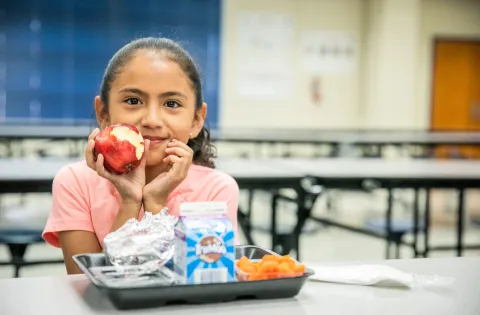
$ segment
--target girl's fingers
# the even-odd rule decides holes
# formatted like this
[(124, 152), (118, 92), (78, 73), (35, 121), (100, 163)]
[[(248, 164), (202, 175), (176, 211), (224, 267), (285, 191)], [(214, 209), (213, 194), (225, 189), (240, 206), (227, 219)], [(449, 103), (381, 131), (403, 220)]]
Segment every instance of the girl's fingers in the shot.
[(180, 163), (182, 160), (182, 158), (176, 155), (169, 155), (163, 159), (163, 162), (171, 166), (175, 166), (173, 165)]
[(192, 153), (193, 155), (193, 150), (185, 143), (184, 142), (173, 139), (168, 143), (167, 147), (179, 147), (185, 149), (187, 151)]
[(95, 164), (96, 170), (98, 175), (109, 180), (113, 179), (112, 178), (112, 174), (111, 174), (105, 169), (104, 164), (104, 158), (102, 154), (99, 154), (97, 158), (97, 160)]
[(169, 155), (174, 155), (185, 158), (190, 159), (192, 156), (193, 158), (193, 151), (184, 149), (186, 148), (176, 147), (167, 147), (165, 150), (165, 152)]
[(99, 133), (99, 129), (97, 128), (95, 128), (89, 136), (88, 138), (89, 142), (90, 140), (94, 140), (98, 133)]
[(186, 177), (188, 173), (189, 165), (191, 164), (193, 157), (193, 151), (187, 144), (177, 140), (172, 140), (168, 145), (165, 151), (169, 156), (167, 157), (175, 156), (181, 159), (174, 159), (172, 158), (168, 161), (176, 161), (173, 163), (171, 171), (173, 176), (178, 179), (182, 179)]
[(163, 162), (171, 166), (170, 172), (169, 172), (171, 175), (175, 180), (179, 180), (185, 178), (188, 173), (189, 166), (191, 162), (190, 161), (187, 157), (180, 157), (176, 155), (170, 155), (165, 158), (164, 158)]
[(136, 169), (144, 169), (146, 165), (147, 156), (149, 151), (150, 144), (150, 140), (149, 139), (145, 139), (144, 142), (144, 154), (142, 158), (142, 160), (138, 168)]
[(86, 147), (85, 152), (85, 157), (88, 168), (89, 167), (94, 170), (96, 170), (95, 165), (95, 159), (93, 151), (94, 149), (94, 140), (89, 140)]
[(93, 152), (95, 143), (95, 140), (94, 140), (97, 135), (99, 131), (98, 127), (97, 129), (93, 130), (91, 134), (89, 135), (87, 145), (85, 151), (85, 157), (87, 165), (88, 166), (94, 170), (95, 170), (95, 160)]

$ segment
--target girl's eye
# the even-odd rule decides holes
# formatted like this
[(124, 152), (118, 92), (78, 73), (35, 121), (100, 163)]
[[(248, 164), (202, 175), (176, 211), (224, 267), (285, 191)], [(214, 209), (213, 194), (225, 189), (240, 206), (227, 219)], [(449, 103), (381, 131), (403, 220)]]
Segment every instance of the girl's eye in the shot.
[(172, 108), (176, 108), (180, 106), (176, 101), (167, 101), (164, 105), (167, 107)]
[(136, 98), (129, 98), (124, 101), (130, 105), (136, 105), (140, 104), (140, 100)]

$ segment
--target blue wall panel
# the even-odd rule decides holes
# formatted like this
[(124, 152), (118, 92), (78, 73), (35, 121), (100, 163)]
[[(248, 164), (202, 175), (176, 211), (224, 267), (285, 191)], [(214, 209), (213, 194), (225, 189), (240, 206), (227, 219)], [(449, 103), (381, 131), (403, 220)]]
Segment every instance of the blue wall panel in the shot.
[(2, 88), (6, 90), (6, 117), (29, 120), (33, 118), (49, 120), (56, 119), (60, 123), (66, 119), (85, 120), (93, 118), (93, 99), (98, 93), (104, 69), (112, 55), (123, 45), (133, 39), (146, 36), (162, 36), (180, 41), (196, 60), (200, 67), (202, 75), (204, 97), (209, 106), (208, 120), (211, 127), (218, 127), (218, 97), (221, 0), (148, 0), (126, 1), (117, 0), (103, 1), (89, 0), (85, 1), (63, 0), (3, 0), (0, 5), (6, 17), (3, 31), (6, 35), (6, 46), (0, 59), (7, 67), (6, 82)]

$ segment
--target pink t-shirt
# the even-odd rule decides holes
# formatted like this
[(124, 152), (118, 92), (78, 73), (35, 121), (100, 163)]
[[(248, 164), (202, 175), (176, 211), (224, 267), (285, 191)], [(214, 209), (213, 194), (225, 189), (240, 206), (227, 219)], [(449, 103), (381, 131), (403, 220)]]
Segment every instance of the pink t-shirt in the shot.
[[(57, 231), (80, 230), (94, 232), (103, 248), (105, 236), (109, 233), (121, 205), (121, 197), (113, 185), (106, 179), (99, 176), (87, 166), (85, 160), (65, 166), (59, 171), (54, 179), (52, 188), (53, 198), (52, 209), (42, 236), (46, 242), (56, 247), (60, 247)], [(237, 236), (237, 217), (239, 190), (237, 183), (231, 176), (214, 169), (192, 164), (186, 177), (182, 183), (175, 188), (169, 196), (166, 205), (171, 215), (179, 216), (180, 202), (192, 202), (213, 201), (226, 202), (228, 206), (228, 216), (232, 223)], [(143, 217), (145, 211), (141, 208), (139, 218)], [(235, 240), (238, 244), (238, 236)]]

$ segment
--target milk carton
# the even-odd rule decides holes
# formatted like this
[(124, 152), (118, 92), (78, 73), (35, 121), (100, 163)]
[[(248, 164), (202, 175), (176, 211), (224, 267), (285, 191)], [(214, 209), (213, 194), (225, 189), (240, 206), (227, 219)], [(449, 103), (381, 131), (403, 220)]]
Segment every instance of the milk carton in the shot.
[(174, 269), (178, 277), (178, 284), (199, 284), (229, 282), (235, 280), (235, 252), (234, 233), (232, 224), (226, 215), (228, 206), (224, 203), (212, 202), (196, 202), (194, 203), (183, 203), (180, 207), (180, 216), (175, 228), (175, 240)]

